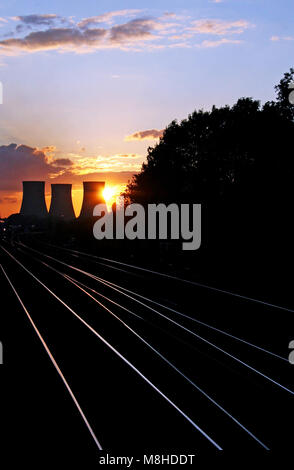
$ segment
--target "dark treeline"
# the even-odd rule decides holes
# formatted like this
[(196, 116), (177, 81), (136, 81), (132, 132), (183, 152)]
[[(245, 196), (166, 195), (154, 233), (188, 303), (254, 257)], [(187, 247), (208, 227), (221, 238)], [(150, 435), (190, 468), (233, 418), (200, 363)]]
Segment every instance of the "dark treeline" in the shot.
[(294, 120), (294, 106), (289, 103), (289, 85), (294, 76), (294, 69), (291, 69), (276, 87), (277, 99), (261, 106), (259, 101), (248, 98), (240, 98), (235, 105), (219, 108), (213, 107), (211, 111), (195, 111), (186, 119), (179, 123), (173, 121), (165, 130), (163, 136), (158, 144), (148, 149), (147, 163), (143, 164), (141, 172), (133, 177), (127, 188), (126, 194), (133, 202), (200, 202), (204, 204), (230, 202), (247, 203), (249, 199), (256, 203), (279, 198), (283, 200), (291, 186), (294, 165), (292, 151)]
[(294, 106), (289, 103), (289, 85), (294, 79), (294, 69), (290, 69), (275, 88), (276, 100), (263, 104), (251, 98), (240, 98), (234, 106), (214, 107), (209, 111), (195, 111), (180, 123), (173, 121), (166, 129), (158, 144), (148, 149), (147, 162), (143, 164), (141, 172), (133, 177), (127, 188), (125, 195), (130, 201), (139, 203), (172, 202), (201, 203), (203, 208), (203, 221), (202, 248), (192, 258), (203, 270), (218, 272), (217, 277), (230, 272), (239, 279), (236, 283), (257, 279), (273, 278), (284, 279), (293, 259), (293, 242), (292, 219), (293, 215), (294, 141)]

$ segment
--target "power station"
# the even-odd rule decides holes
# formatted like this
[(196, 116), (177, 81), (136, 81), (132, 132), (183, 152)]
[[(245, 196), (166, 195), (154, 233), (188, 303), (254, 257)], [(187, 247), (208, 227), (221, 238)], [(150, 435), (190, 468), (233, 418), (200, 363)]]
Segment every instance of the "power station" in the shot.
[(83, 202), (81, 211), (80, 218), (89, 218), (93, 216), (93, 208), (98, 204), (106, 203), (103, 196), (103, 191), (105, 187), (105, 182), (83, 182), (84, 193)]
[(72, 188), (72, 184), (51, 184), (51, 203), (49, 213), (50, 216), (54, 218), (60, 218), (64, 220), (71, 220), (75, 218), (75, 215), (72, 202), (72, 193), (71, 195)]
[[(26, 216), (33, 216), (42, 218), (48, 216), (48, 213), (45, 201), (45, 181), (23, 181), (23, 196), (20, 214)], [(51, 184), (51, 201), (49, 213), (50, 217), (69, 221), (75, 219), (75, 215), (72, 200), (72, 184)], [(82, 206), (79, 218), (85, 219), (93, 217), (93, 209), (98, 204), (105, 203), (103, 195), (103, 191), (105, 187), (105, 182), (98, 181), (93, 181), (89, 182), (83, 182), (84, 193)]]
[(48, 213), (45, 201), (45, 181), (23, 181), (23, 196), (20, 214), (26, 216), (47, 217)]

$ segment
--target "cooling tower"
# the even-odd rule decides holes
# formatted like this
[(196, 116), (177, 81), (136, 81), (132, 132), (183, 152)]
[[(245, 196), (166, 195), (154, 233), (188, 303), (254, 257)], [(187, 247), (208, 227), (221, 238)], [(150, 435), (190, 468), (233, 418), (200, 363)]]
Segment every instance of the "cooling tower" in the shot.
[(20, 212), (21, 215), (28, 216), (44, 217), (48, 215), (45, 200), (45, 182), (41, 181), (23, 181), (23, 195), (22, 204)]
[(50, 217), (61, 218), (65, 220), (70, 220), (75, 218), (75, 215), (72, 202), (72, 198), (71, 194), (72, 184), (51, 184), (51, 203), (49, 213)]
[(80, 215), (81, 218), (88, 218), (93, 216), (93, 211), (94, 207), (98, 204), (105, 203), (103, 196), (103, 191), (105, 186), (105, 182), (83, 182), (84, 191), (84, 195), (82, 207)]

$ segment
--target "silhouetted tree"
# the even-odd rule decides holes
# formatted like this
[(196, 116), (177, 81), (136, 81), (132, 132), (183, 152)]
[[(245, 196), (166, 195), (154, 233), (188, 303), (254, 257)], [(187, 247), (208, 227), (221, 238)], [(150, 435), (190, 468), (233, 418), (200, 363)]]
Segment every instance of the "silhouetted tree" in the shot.
[(173, 121), (166, 129), (158, 144), (148, 148), (147, 162), (143, 164), (141, 172), (133, 177), (125, 193), (129, 200), (143, 203), (154, 202), (200, 202), (207, 205), (225, 203), (236, 205), (253, 201), (257, 204), (289, 198), (289, 191), (292, 195), (293, 163), (293, 150), (292, 146), (294, 127), (294, 108), (289, 102), (289, 85), (294, 75), (294, 69), (290, 69), (275, 88), (277, 95), (276, 101), (268, 102), (263, 106), (251, 98), (240, 98), (234, 106), (214, 107), (209, 111), (197, 110), (181, 122)]

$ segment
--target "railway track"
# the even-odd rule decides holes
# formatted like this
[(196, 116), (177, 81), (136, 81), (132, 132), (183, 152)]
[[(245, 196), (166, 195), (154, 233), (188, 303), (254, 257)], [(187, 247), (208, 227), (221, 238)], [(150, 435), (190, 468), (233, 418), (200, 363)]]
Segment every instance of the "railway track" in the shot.
[[(290, 439), (283, 425), (293, 407), (293, 384), (291, 366), (276, 344), (270, 349), (263, 337), (258, 338), (258, 321), (254, 339), (247, 328), (241, 336), (235, 328), (231, 312), (238, 305), (244, 313), (249, 305), (254, 305), (254, 314), (259, 309), (261, 321), (267, 311), (277, 311), (278, 306), (217, 290), (211, 291), (207, 288), (174, 278), (109, 259), (91, 258), (86, 254), (58, 247), (29, 246), (20, 242), (12, 246), (5, 243), (1, 245), (2, 282), (7, 282), (46, 350), (67, 391), (97, 450), (108, 449), (115, 451), (124, 448), (142, 450), (178, 449), (197, 453), (223, 450), (228, 452), (237, 450), (265, 451), (287, 446)], [(228, 310), (228, 316), (223, 320), (213, 312), (203, 318), (205, 312), (212, 306), (218, 311)], [(192, 306), (189, 292), (198, 298), (199, 307), (187, 312), (187, 304)], [(77, 365), (77, 343), (80, 349), (82, 365)], [(281, 306), (281, 315), (290, 315), (292, 310)], [(173, 295), (168, 295), (169, 288)]]

